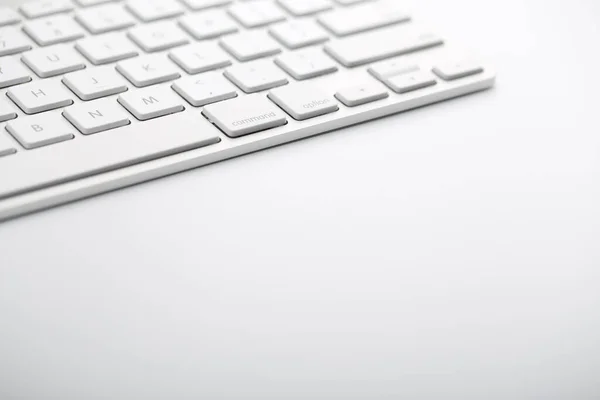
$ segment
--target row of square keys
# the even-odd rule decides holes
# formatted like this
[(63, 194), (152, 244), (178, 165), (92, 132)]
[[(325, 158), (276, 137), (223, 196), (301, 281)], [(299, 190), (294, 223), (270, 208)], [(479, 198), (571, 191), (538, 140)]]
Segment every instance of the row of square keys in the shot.
[[(221, 9), (215, 9), (185, 16), (178, 21), (179, 27), (172, 21), (156, 22), (138, 26), (129, 31), (128, 36), (146, 52), (158, 51), (187, 42), (188, 38), (180, 28), (186, 31), (197, 40), (202, 40), (236, 32), (238, 28), (232, 17), (248, 29), (268, 25), (286, 20), (285, 14), (270, 1), (259, 0), (251, 2), (236, 4), (230, 7), (227, 13)], [(14, 27), (0, 28), (0, 56), (15, 54), (29, 50), (33, 47), (23, 33), (24, 32), (39, 45), (44, 47), (54, 44), (68, 42), (83, 38), (86, 34), (80, 24), (94, 35), (125, 29), (136, 25), (136, 21), (119, 4), (108, 4), (78, 11), (74, 19), (67, 15), (57, 15), (29, 21), (23, 25), (22, 31)], [(273, 36), (291, 49), (325, 41), (330, 37), (323, 27), (339, 36), (345, 35), (404, 21), (405, 15), (396, 15), (365, 3), (364, 7), (339, 10), (318, 18), (320, 26), (313, 21), (304, 19), (275, 25), (270, 31)], [(165, 4), (161, 2), (160, 7), (142, 2), (144, 6), (164, 12), (159, 17), (173, 17), (184, 13), (180, 5), (173, 0)], [(136, 10), (138, 2), (127, 2), (129, 10)], [(162, 18), (141, 17), (136, 13), (145, 22), (158, 20)], [(319, 11), (328, 7), (319, 6), (312, 11)], [(355, 21), (348, 25), (346, 21)]]
[[(80, 53), (94, 65), (101, 65), (135, 57), (139, 54), (137, 49), (128, 40), (117, 34), (108, 34), (82, 40), (75, 45), (76, 52), (68, 44), (60, 44), (27, 52), (22, 57), (22, 61), (40, 77), (45, 78), (66, 73), (85, 68), (85, 62)], [(233, 35), (222, 38), (218, 47), (213, 43), (196, 43), (186, 47), (180, 47), (172, 51), (170, 55), (173, 60), (189, 73), (197, 73), (231, 64), (227, 56), (220, 50), (224, 48), (231, 56), (240, 61), (247, 61), (280, 53), (281, 49), (273, 39), (263, 32), (253, 32), (243, 35)], [(29, 72), (14, 59), (3, 57), (0, 61), (0, 89), (22, 83), (31, 80)], [(188, 40), (177, 35), (161, 35), (161, 39), (153, 39), (153, 34), (143, 35), (141, 30), (134, 41), (142, 47), (152, 46), (152, 50), (160, 50), (185, 44)], [(202, 67), (200, 72), (194, 65), (205, 63), (209, 63)], [(197, 54), (206, 54), (204, 62)], [(214, 58), (218, 60), (216, 64), (211, 64)], [(152, 44), (142, 45), (147, 42)]]
[[(238, 27), (234, 20), (247, 28), (253, 28), (269, 25), (286, 20), (285, 14), (271, 2), (262, 0), (232, 5), (227, 11), (220, 9), (205, 10), (199, 13), (185, 16), (178, 21), (179, 28), (173, 21), (165, 21), (162, 26), (156, 20), (182, 15), (183, 9), (176, 1), (171, 0), (157, 4), (140, 0), (127, 2), (127, 8), (145, 22), (154, 22), (133, 28), (129, 36), (136, 42), (141, 38), (141, 47), (146, 51), (155, 51), (145, 39), (149, 35), (156, 39), (165, 32), (185, 38), (179, 27), (184, 29), (197, 40), (212, 38), (237, 31)], [(30, 44), (23, 32), (41, 46), (73, 41), (86, 36), (82, 26), (93, 35), (130, 28), (138, 23), (120, 4), (107, 4), (96, 7), (79, 10), (73, 19), (70, 15), (55, 15), (26, 22), (20, 30), (15, 27), (0, 28), (0, 38), (3, 42), (0, 48), (0, 56), (15, 54), (31, 49)], [(311, 26), (309, 30), (299, 35), (294, 32), (307, 27), (297, 26), (294, 21), (282, 24), (272, 32), (292, 49), (299, 36), (317, 37), (323, 42), (329, 36), (321, 27)], [(360, 9), (342, 10), (318, 19), (322, 26), (339, 35), (347, 31), (339, 32), (339, 21), (334, 23), (328, 22), (333, 17), (342, 17), (342, 21), (352, 20), (350, 13), (362, 17), (371, 14), (375, 16), (387, 15), (378, 8), (367, 5), (363, 13)], [(344, 29), (350, 29), (349, 32), (360, 31), (371, 28), (371, 25), (365, 26), (353, 24), (349, 27), (342, 24)], [(379, 21), (377, 17), (373, 27), (385, 26), (387, 21)], [(146, 9), (150, 10), (148, 16), (141, 12)], [(155, 16), (152, 10), (162, 12)], [(321, 6), (312, 11), (322, 10)]]
[[(322, 50), (313, 48), (285, 54), (275, 59), (275, 64), (266, 60), (257, 60), (233, 66), (226, 53), (213, 43), (199, 43), (176, 49), (169, 54), (170, 60), (163, 54), (148, 55), (118, 62), (115, 69), (136, 87), (143, 87), (174, 80), (180, 77), (180, 72), (171, 61), (175, 62), (188, 73), (195, 74), (226, 67), (225, 76), (245, 92), (251, 93), (287, 83), (287, 78), (282, 70), (298, 80), (307, 79), (337, 71), (337, 65)], [(89, 100), (114, 94), (127, 90), (126, 86), (111, 66), (104, 66), (73, 72), (85, 68), (85, 64), (71, 48), (61, 45), (60, 47), (43, 49), (25, 54), (21, 60), (41, 77), (49, 77), (66, 74), (62, 81), (82, 100)], [(54, 86), (54, 82), (38, 81), (9, 89), (9, 96), (28, 114), (47, 111), (45, 101), (42, 110), (38, 106), (40, 100), (31, 94), (38, 92), (42, 86)], [(0, 87), (12, 86), (30, 81), (29, 73), (17, 59), (4, 59), (0, 64)], [(52, 102), (52, 108), (65, 106), (59, 102)]]

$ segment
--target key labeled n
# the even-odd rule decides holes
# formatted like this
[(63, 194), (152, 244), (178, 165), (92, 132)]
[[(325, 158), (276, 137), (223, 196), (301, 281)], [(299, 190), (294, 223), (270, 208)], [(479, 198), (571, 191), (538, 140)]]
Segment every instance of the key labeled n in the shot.
[(96, 111), (89, 111), (88, 114), (93, 118), (103, 117), (103, 114), (98, 110), (94, 110)]

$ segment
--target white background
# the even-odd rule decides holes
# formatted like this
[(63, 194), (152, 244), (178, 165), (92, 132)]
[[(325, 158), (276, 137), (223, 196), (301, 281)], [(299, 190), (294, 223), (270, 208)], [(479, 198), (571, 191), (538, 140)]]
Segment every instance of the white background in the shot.
[(427, 19), (443, 36), (466, 45), (498, 66), (499, 76), (496, 89), (207, 167), (0, 224), (0, 399), (369, 399), (537, 399), (586, 400), (600, 399), (600, 2), (594, 0), (422, 1), (414, 3), (415, 19)]

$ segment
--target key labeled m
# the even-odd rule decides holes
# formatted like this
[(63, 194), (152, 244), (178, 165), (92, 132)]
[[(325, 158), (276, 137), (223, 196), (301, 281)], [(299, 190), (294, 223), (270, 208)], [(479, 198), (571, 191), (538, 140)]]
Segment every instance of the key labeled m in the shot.
[(144, 98), (143, 96), (142, 100), (145, 105), (153, 104), (155, 103), (159, 103), (160, 101), (154, 97), (152, 96), (148, 97), (150, 98)]

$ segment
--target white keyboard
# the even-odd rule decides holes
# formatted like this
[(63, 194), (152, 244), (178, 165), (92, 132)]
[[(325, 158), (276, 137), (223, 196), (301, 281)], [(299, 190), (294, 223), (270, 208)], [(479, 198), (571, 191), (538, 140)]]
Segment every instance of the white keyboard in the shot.
[(0, 220), (336, 129), (489, 88), (494, 85), (495, 73), (489, 65), (445, 42), (440, 33), (425, 27), (395, 0), (125, 0), (42, 0), (25, 3), (17, 10), (0, 6)]

